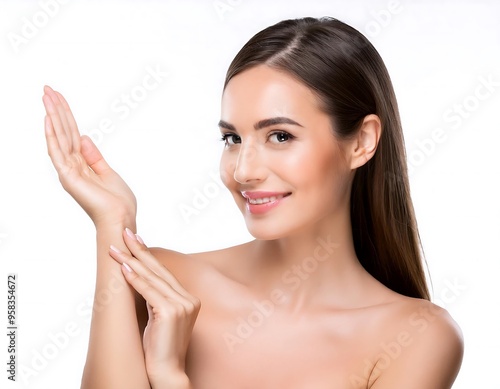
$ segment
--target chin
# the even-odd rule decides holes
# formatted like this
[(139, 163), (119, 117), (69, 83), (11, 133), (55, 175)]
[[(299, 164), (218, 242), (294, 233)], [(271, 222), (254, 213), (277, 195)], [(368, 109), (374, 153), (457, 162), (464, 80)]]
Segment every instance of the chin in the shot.
[(282, 221), (272, 220), (274, 221), (266, 220), (262, 219), (257, 221), (253, 220), (246, 220), (246, 225), (249, 232), (253, 237), (259, 240), (274, 240), (286, 237), (292, 233), (289, 224)]
[(256, 239), (259, 240), (266, 240), (270, 241), (272, 240), (276, 240), (283, 237), (284, 236), (273, 233), (267, 233), (260, 231), (253, 231), (249, 229), (249, 233)]

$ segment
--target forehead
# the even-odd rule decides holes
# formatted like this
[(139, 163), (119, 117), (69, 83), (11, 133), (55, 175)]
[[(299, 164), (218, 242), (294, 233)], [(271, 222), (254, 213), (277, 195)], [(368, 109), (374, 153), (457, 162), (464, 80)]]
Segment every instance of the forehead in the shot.
[(320, 110), (319, 101), (310, 88), (297, 80), (287, 73), (269, 67), (265, 65), (259, 65), (246, 70), (232, 78), (227, 85), (222, 97), (221, 115), (223, 120), (230, 122), (242, 122), (246, 120), (255, 121), (270, 117), (283, 116), (306, 119), (326, 115)]

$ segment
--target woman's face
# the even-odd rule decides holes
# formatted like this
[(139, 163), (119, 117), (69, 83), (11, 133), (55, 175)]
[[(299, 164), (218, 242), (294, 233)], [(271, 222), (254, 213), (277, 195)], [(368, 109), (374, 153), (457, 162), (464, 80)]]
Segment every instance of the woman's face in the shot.
[(351, 170), (341, 156), (341, 144), (334, 138), (330, 118), (320, 110), (318, 99), (309, 88), (287, 74), (264, 65), (259, 65), (243, 72), (231, 79), (223, 93), (221, 119), (219, 126), (226, 144), (221, 159), (221, 179), (232, 194), (244, 217), (249, 232), (258, 239), (275, 239), (310, 230), (320, 234), (321, 226), (332, 226), (339, 211), (348, 206)]

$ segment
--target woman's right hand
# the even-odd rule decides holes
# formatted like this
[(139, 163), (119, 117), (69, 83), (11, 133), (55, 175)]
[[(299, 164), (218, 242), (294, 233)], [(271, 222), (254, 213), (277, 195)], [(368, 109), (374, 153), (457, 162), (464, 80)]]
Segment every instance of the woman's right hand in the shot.
[(185, 370), (186, 355), (196, 320), (202, 304), (199, 299), (188, 292), (168, 269), (156, 258), (144, 243), (141, 238), (130, 230), (126, 229), (123, 234), (123, 240), (131, 254), (123, 252), (114, 246), (110, 246), (109, 255), (122, 265), (122, 271), (126, 280), (146, 301), (149, 319), (143, 335), (143, 345), (146, 370), (152, 388), (191, 388), (190, 382)]
[(62, 95), (45, 85), (43, 101), (47, 114), (45, 118), (45, 133), (49, 155), (58, 175), (63, 188), (72, 196), (91, 218), (96, 226), (119, 223), (135, 219), (137, 206), (134, 194), (123, 180), (107, 163), (96, 146), (88, 136), (80, 136), (75, 120), (68, 104)]

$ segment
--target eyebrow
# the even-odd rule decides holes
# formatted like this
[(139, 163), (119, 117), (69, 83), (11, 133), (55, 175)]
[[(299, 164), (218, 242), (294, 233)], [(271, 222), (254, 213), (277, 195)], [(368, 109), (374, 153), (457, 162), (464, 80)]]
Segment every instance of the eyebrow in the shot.
[[(264, 119), (254, 124), (254, 129), (259, 130), (271, 126), (279, 124), (286, 124), (295, 125), (300, 127), (304, 127), (297, 122), (289, 118), (285, 117), (276, 117), (272, 118)], [(223, 128), (236, 132), (235, 126), (223, 120), (219, 120), (218, 127)]]

